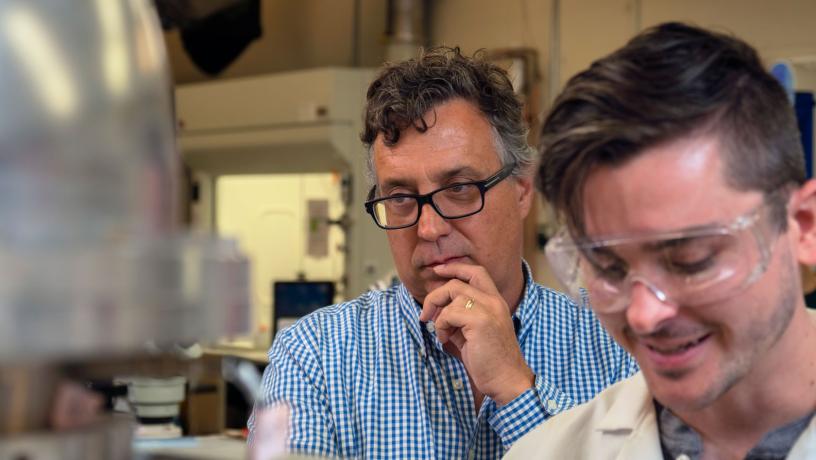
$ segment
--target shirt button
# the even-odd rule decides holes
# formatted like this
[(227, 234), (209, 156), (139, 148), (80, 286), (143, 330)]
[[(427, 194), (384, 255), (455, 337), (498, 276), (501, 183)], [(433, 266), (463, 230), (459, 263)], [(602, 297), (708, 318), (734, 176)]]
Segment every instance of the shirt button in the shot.
[(425, 324), (426, 329), (428, 332), (433, 334), (435, 331), (435, 324), (432, 322), (430, 321)]
[(475, 458), (475, 449), (473, 448), (471, 448), (468, 453), (468, 459), (470, 460), (474, 460)]
[(689, 456), (686, 454), (681, 454), (676, 457), (676, 460), (691, 460)]
[(424, 348), (419, 348), (419, 355), (424, 358), (426, 356), (426, 352)]
[(558, 404), (553, 400), (551, 399), (547, 401), (547, 409), (551, 412), (552, 412), (558, 409)]
[(461, 379), (455, 379), (452, 381), (452, 385), (455, 390), (461, 390), (463, 387), (463, 383)]

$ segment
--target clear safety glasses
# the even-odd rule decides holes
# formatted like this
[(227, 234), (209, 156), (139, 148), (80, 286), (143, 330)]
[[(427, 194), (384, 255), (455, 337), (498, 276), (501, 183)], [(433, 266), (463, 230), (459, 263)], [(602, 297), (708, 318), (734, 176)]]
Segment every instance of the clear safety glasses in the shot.
[(546, 244), (545, 252), (556, 275), (579, 305), (586, 305), (586, 294), (592, 308), (603, 313), (613, 313), (625, 310), (630, 305), (630, 293), (633, 285), (640, 283), (649, 289), (660, 301), (680, 306), (696, 306), (710, 304), (732, 296), (756, 281), (766, 270), (770, 259), (772, 231), (768, 216), (771, 206), (764, 204), (724, 225), (710, 225), (649, 235), (627, 235), (596, 239), (572, 240), (564, 227)]

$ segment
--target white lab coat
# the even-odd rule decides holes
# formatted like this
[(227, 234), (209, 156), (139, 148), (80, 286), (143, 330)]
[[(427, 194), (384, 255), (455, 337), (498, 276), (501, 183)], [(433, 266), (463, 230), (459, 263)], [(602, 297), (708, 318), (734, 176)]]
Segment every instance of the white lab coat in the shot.
[[(606, 389), (591, 401), (551, 418), (517, 441), (503, 459), (510, 460), (556, 459), (617, 460), (658, 460), (662, 459), (655, 408), (642, 373), (637, 374)], [(816, 459), (816, 416), (794, 445), (787, 459)]]

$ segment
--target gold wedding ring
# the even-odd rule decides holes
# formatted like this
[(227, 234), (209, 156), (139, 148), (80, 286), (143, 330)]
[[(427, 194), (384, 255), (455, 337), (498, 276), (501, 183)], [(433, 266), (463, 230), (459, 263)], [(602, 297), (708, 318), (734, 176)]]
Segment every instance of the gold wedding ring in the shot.
[(468, 298), (464, 306), (464, 308), (468, 310), (472, 309), (475, 303), (473, 299), (472, 298)]

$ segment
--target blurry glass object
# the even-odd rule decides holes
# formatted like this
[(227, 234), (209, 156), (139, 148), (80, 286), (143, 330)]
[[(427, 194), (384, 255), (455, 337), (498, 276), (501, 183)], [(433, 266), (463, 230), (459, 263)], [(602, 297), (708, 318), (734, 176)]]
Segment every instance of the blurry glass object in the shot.
[(148, 1), (63, 2), (10, 0), (0, 3), (0, 96), (6, 112), (0, 118), (0, 266), (6, 271), (0, 279), (0, 361), (106, 354), (138, 349), (147, 339), (166, 344), (181, 340), (216, 338), (247, 329), (248, 264), (233, 242), (182, 235), (175, 230), (178, 162), (175, 145), (170, 83), (157, 19)]
[(283, 457), (286, 453), (287, 442), (290, 423), (290, 408), (284, 403), (270, 406), (257, 411), (256, 416), (256, 430), (254, 438), (250, 441), (250, 453), (249, 458), (253, 460), (264, 460)]
[(160, 357), (144, 358), (144, 344), (150, 340), (160, 346), (196, 340), (210, 340), (247, 331), (249, 308), (248, 262), (232, 241), (183, 234), (176, 229), (178, 158), (175, 145), (170, 83), (162, 38), (154, 10), (149, 0), (103, 0), (76, 2), (45, 0), (3, 0), (0, 7), (0, 205), (0, 379), (5, 395), (0, 400), (0, 458), (130, 459), (132, 419), (101, 415), (102, 400), (74, 382), (87, 381), (91, 374), (108, 378), (122, 366), (144, 359), (155, 366)]

